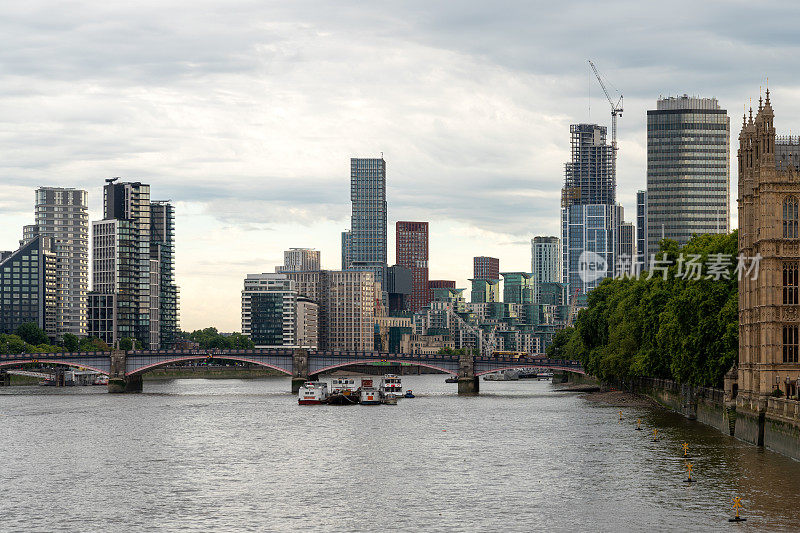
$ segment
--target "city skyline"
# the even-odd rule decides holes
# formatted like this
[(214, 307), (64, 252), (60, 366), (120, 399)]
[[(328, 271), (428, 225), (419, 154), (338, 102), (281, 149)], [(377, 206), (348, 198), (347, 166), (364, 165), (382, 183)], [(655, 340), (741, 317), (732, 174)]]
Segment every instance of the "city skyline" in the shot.
[[(430, 220), (430, 278), (457, 279), (457, 287), (468, 287), (472, 256), (498, 256), (509, 271), (528, 270), (530, 237), (557, 234), (561, 167), (570, 152), (565, 132), (570, 123), (593, 122), (610, 127), (609, 109), (584, 62), (588, 56), (625, 95), (626, 113), (620, 121), (617, 196), (632, 221), (637, 190), (644, 188), (646, 172), (646, 111), (657, 97), (684, 93), (717, 98), (736, 125), (740, 109), (769, 72), (773, 98), (781, 98), (783, 125), (799, 122), (798, 81), (789, 69), (794, 47), (789, 15), (767, 27), (730, 23), (749, 19), (747, 6), (731, 6), (722, 13), (702, 5), (642, 27), (643, 6), (627, 5), (619, 23), (639, 19), (638, 32), (623, 43), (591, 38), (593, 49), (569, 45), (566, 32), (545, 27), (548, 17), (570, 16), (568, 7), (554, 7), (543, 17), (534, 16), (535, 7), (509, 5), (492, 19), (475, 6), (464, 6), (463, 15), (474, 22), (455, 31), (445, 23), (448, 13), (430, 5), (413, 12), (397, 7), (385, 12), (374, 6), (336, 17), (327, 6), (312, 13), (299, 7), (251, 7), (196, 15), (180, 34), (166, 27), (152, 49), (124, 50), (108, 39), (110, 29), (123, 25), (143, 42), (154, 7), (112, 8), (101, 17), (117, 23), (96, 28), (81, 23), (98, 17), (88, 9), (15, 12), (3, 49), (11, 75), (2, 100), (10, 136), (1, 141), (7, 157), (0, 172), (1, 249), (13, 249), (21, 226), (33, 223), (34, 189), (41, 185), (89, 190), (89, 220), (102, 219), (100, 180), (114, 176), (149, 183), (160, 191), (157, 199), (173, 199), (176, 212), (176, 277), (182, 288), (182, 329), (193, 329), (213, 324), (225, 330), (238, 330), (241, 274), (268, 271), (282, 262), (282, 250), (303, 245), (321, 250), (323, 268), (338, 268), (338, 235), (348, 227), (348, 157), (376, 157), (383, 151), (390, 168), (387, 190), (389, 228), (398, 220)], [(344, 79), (342, 63), (363, 57), (357, 83)], [(52, 44), (53, 58), (38, 57), (32, 38)], [(588, 28), (600, 7), (587, 6), (577, 22)], [(108, 53), (89, 63), (84, 56), (110, 46)], [(768, 58), (759, 53), (767, 34), (772, 39)], [(253, 20), (233, 39), (234, 29), (243, 20)], [(638, 38), (637, 56), (624, 52)], [(494, 39), (508, 23), (507, 41)], [(54, 24), (49, 30), (36, 25), (41, 18)], [(395, 249), (393, 232), (389, 232), (387, 249)], [(684, 51), (703, 47), (701, 58)], [(665, 29), (683, 28), (667, 40)], [(549, 58), (538, 49), (559, 49)], [(172, 15), (182, 15), (183, 7), (170, 7)], [(705, 22), (693, 25), (689, 12)], [(321, 91), (313, 85), (326, 77)], [(202, 132), (189, 140), (186, 131)]]

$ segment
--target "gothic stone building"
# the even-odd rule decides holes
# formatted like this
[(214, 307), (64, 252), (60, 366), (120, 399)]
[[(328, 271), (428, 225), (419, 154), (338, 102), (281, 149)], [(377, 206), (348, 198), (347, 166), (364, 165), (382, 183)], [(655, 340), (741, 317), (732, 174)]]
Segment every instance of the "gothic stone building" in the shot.
[[(776, 169), (774, 115), (767, 90), (765, 102), (760, 101), (755, 120), (752, 115), (743, 122), (738, 153), (739, 179), (739, 250), (741, 255), (748, 257), (762, 256), (756, 280), (745, 274), (739, 282), (739, 355), (736, 404), (737, 413), (736, 434), (751, 442), (763, 441), (763, 419), (770, 405), (769, 397), (778, 389), (784, 398), (797, 398), (800, 367), (798, 356), (800, 345), (800, 322), (798, 292), (800, 256), (798, 228), (798, 206), (800, 202), (800, 175), (792, 164), (780, 171)], [(740, 418), (750, 419), (755, 424), (749, 424)]]

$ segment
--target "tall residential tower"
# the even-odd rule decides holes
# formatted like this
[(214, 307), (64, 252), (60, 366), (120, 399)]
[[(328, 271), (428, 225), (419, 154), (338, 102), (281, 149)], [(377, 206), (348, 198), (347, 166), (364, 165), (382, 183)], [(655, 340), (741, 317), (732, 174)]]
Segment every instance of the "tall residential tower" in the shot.
[[(39, 187), (35, 194), (35, 233), (52, 239), (52, 249), (56, 257), (56, 292), (55, 335), (60, 340), (66, 332), (81, 337), (87, 334), (87, 311), (86, 302), (88, 287), (89, 238), (88, 199), (87, 191), (69, 188)], [(34, 235), (25, 234), (24, 239), (31, 239)]]
[(428, 222), (397, 221), (396, 226), (396, 260), (398, 265), (410, 269), (412, 278), (412, 290), (408, 310), (414, 313), (429, 303), (428, 290), (429, 227)]
[(532, 259), (531, 266), (531, 272), (533, 273), (534, 293), (534, 303), (540, 303), (541, 299), (541, 283), (562, 283), (562, 253), (561, 242), (558, 237), (538, 236), (531, 239), (531, 255)]
[(342, 269), (374, 272), (375, 281), (381, 284), (381, 291), (386, 294), (387, 238), (386, 167), (384, 158), (351, 158), (351, 200), (352, 204), (351, 227), (350, 232), (344, 232), (342, 238)]

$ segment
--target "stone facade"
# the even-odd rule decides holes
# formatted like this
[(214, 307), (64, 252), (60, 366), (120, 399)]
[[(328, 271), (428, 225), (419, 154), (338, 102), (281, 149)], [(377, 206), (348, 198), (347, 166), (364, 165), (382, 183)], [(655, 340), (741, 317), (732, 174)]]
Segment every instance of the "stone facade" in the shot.
[(739, 355), (736, 400), (738, 422), (736, 428), (737, 436), (752, 442), (769, 446), (764, 440), (764, 417), (770, 418), (770, 397), (779, 394), (784, 398), (797, 399), (800, 376), (799, 340), (800, 321), (798, 293), (800, 258), (800, 236), (798, 232), (798, 204), (800, 200), (800, 176), (794, 168), (776, 169), (774, 115), (767, 90), (765, 102), (760, 99), (757, 115), (744, 116), (738, 153), (739, 171), (739, 255), (751, 258), (761, 256), (756, 279), (744, 274), (739, 282)]

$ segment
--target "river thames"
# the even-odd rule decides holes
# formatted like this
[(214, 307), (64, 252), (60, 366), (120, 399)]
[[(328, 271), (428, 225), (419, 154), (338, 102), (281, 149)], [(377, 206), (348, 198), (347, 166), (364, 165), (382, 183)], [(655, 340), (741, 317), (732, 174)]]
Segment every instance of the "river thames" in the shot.
[[(460, 397), (442, 375), (403, 376), (404, 387), (413, 389), (417, 398), (401, 400), (397, 406), (298, 406), (287, 379), (145, 381), (143, 394), (108, 395), (103, 387), (48, 388), (11, 386), (0, 390), (0, 453), (2, 457), (2, 482), (0, 486), (0, 531), (12, 531), (605, 531), (720, 530), (797, 531), (800, 527), (800, 463), (737, 441), (710, 428), (658, 408), (622, 408), (624, 421), (618, 421), (620, 408), (587, 401), (575, 393), (555, 392), (548, 381), (482, 382), (479, 397)], [(742, 496), (747, 523), (728, 524), (732, 497)], [(689, 442), (696, 483), (687, 485), (681, 444)], [(641, 418), (644, 431), (635, 431), (635, 418)], [(660, 441), (652, 442), (652, 428), (658, 428)]]

